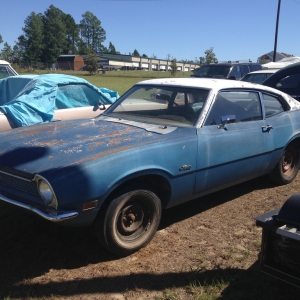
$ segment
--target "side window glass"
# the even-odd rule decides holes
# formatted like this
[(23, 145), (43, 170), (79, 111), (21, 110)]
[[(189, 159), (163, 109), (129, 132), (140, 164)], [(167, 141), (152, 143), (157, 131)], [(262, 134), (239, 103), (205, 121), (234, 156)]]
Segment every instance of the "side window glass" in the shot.
[(5, 78), (9, 76), (7, 72), (6, 67), (0, 67), (0, 79), (1, 79)]
[(284, 111), (284, 108), (278, 98), (274, 96), (267, 94), (263, 93), (264, 104), (265, 110), (265, 117), (267, 118), (282, 112)]
[(237, 91), (227, 91), (221, 92), (217, 95), (214, 103), (211, 110), (208, 114), (205, 124), (205, 126), (210, 125), (217, 125), (221, 124), (225, 120), (229, 118), (231, 123), (251, 121), (258, 120), (262, 120), (262, 112), (260, 103), (259, 94), (255, 92), (243, 91), (239, 90)]
[(300, 83), (300, 73), (296, 73), (298, 74), (293, 74), (285, 77), (281, 79), (281, 80), (276, 83), (276, 87), (279, 88), (296, 88)]
[(243, 74), (246, 74), (250, 72), (248, 65), (244, 65), (240, 66), (242, 67)]
[(235, 64), (232, 69), (229, 76), (236, 76), (234, 77), (239, 78), (243, 77), (241, 75), (241, 71), (240, 66), (236, 65)]

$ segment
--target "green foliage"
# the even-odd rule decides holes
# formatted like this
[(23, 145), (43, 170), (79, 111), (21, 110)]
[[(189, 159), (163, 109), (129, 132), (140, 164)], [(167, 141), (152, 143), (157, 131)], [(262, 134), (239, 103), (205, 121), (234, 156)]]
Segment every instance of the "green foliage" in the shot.
[(18, 64), (22, 61), (23, 55), (22, 50), (18, 43), (16, 43), (13, 48), (13, 62)]
[(41, 60), (45, 62), (55, 62), (60, 54), (61, 55), (66, 47), (66, 25), (64, 22), (66, 18), (66, 14), (64, 14), (61, 10), (57, 8), (52, 5), (45, 11), (43, 18), (42, 16), (44, 28), (44, 37), (43, 42), (44, 48), (41, 56)]
[(23, 30), (24, 34), (20, 36), (19, 35), (17, 47), (18, 51), (18, 58), (20, 58), (20, 52), (23, 52), (23, 58), (30, 63), (34, 61), (40, 61), (41, 59), (42, 52), (44, 48), (43, 39), (44, 41), (43, 23), (41, 14), (35, 14), (33, 11), (25, 20)]
[(91, 75), (95, 74), (97, 71), (99, 66), (98, 61), (98, 57), (96, 53), (94, 52), (90, 52), (85, 59), (86, 67), (87, 70), (90, 74)]
[(172, 59), (171, 64), (171, 74), (172, 76), (176, 76), (177, 72), (177, 64), (176, 59)]
[(139, 52), (135, 49), (132, 55), (136, 57), (140, 57), (140, 56)]
[[(213, 47), (210, 47), (210, 49), (208, 49), (204, 52), (205, 54), (204, 64), (216, 63), (218, 61), (214, 52), (213, 51)], [(201, 61), (201, 56), (200, 58), (200, 63)]]
[(3, 40), (1, 34), (0, 37), (0, 43), (3, 43)]
[(66, 14), (68, 15), (65, 15), (64, 21), (66, 29), (66, 37), (65, 35), (66, 41), (65, 46), (62, 52), (64, 53), (62, 54), (74, 54), (78, 53), (77, 47), (76, 46), (80, 39), (79, 38), (79, 25), (75, 23), (75, 21), (71, 15), (70, 14)]
[(89, 49), (82, 39), (79, 39), (78, 43), (77, 44), (78, 50), (77, 50), (79, 54), (83, 55), (88, 53), (89, 51)]
[(109, 46), (107, 50), (107, 53), (116, 54), (117, 54), (117, 52), (114, 45), (110, 42), (109, 41)]
[(13, 51), (10, 45), (6, 42), (5, 41), (3, 49), (1, 50), (0, 55), (2, 58), (3, 59), (7, 61), (12, 62), (13, 60)]
[[(102, 47), (101, 43), (105, 38), (105, 32), (100, 25), (101, 23), (92, 13), (87, 12), (83, 15), (83, 19), (78, 26), (70, 14), (66, 14), (62, 11), (51, 4), (48, 9), (42, 14), (37, 14), (33, 12), (26, 18), (24, 27), (22, 28), (24, 33), (18, 37), (17, 47), (18, 53), (17, 57), (19, 58), (21, 53), (22, 59), (29, 63), (42, 61), (45, 62), (55, 62), (58, 56), (65, 54), (87, 54), (91, 48), (95, 51)], [(82, 38), (79, 37), (79, 33), (81, 33)]]
[(100, 52), (102, 49), (102, 43), (106, 38), (106, 34), (105, 30), (101, 27), (101, 23), (99, 19), (93, 14), (92, 13), (87, 11), (82, 15), (83, 19), (80, 22), (79, 29), (80, 27), (80, 34), (84, 43), (85, 43), (88, 48), (93, 49), (94, 52)]

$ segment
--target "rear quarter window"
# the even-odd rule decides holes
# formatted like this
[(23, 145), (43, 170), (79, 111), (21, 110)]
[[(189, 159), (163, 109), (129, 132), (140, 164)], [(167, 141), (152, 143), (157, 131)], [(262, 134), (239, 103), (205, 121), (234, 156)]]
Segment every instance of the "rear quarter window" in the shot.
[(272, 95), (263, 93), (264, 104), (265, 112), (265, 117), (267, 118), (273, 116), (282, 112), (285, 110), (280, 100), (276, 97)]

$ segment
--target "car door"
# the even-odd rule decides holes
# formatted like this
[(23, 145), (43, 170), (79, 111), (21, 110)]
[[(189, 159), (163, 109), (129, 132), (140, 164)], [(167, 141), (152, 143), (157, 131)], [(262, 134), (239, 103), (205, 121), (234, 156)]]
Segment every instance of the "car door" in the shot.
[(261, 98), (259, 92), (239, 89), (235, 90), (228, 90), (219, 92), (212, 106), (202, 127), (198, 129), (198, 153), (196, 181), (194, 194), (205, 193), (212, 190), (222, 188), (263, 175), (268, 169), (274, 147), (272, 135), (269, 134), (270, 128), (263, 118), (263, 112), (261, 104)]

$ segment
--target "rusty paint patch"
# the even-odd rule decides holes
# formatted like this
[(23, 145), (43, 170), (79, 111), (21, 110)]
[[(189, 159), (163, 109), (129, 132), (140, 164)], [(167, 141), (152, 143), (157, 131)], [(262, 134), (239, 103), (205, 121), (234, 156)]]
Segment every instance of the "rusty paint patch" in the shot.
[(59, 151), (59, 152), (68, 153), (72, 153), (76, 152), (74, 153), (82, 152), (82, 145), (77, 145), (79, 146), (75, 146), (68, 149), (64, 149)]
[(46, 142), (42, 142), (35, 140), (33, 140), (30, 142), (23, 143), (26, 145), (37, 145), (43, 147), (47, 147), (51, 148), (51, 147), (55, 146), (64, 142), (63, 140), (57, 140), (53, 139), (55, 140), (44, 141)]
[(95, 148), (104, 144), (104, 142), (100, 141), (102, 142), (98, 142), (90, 143), (88, 145), (88, 150), (91, 151)]

